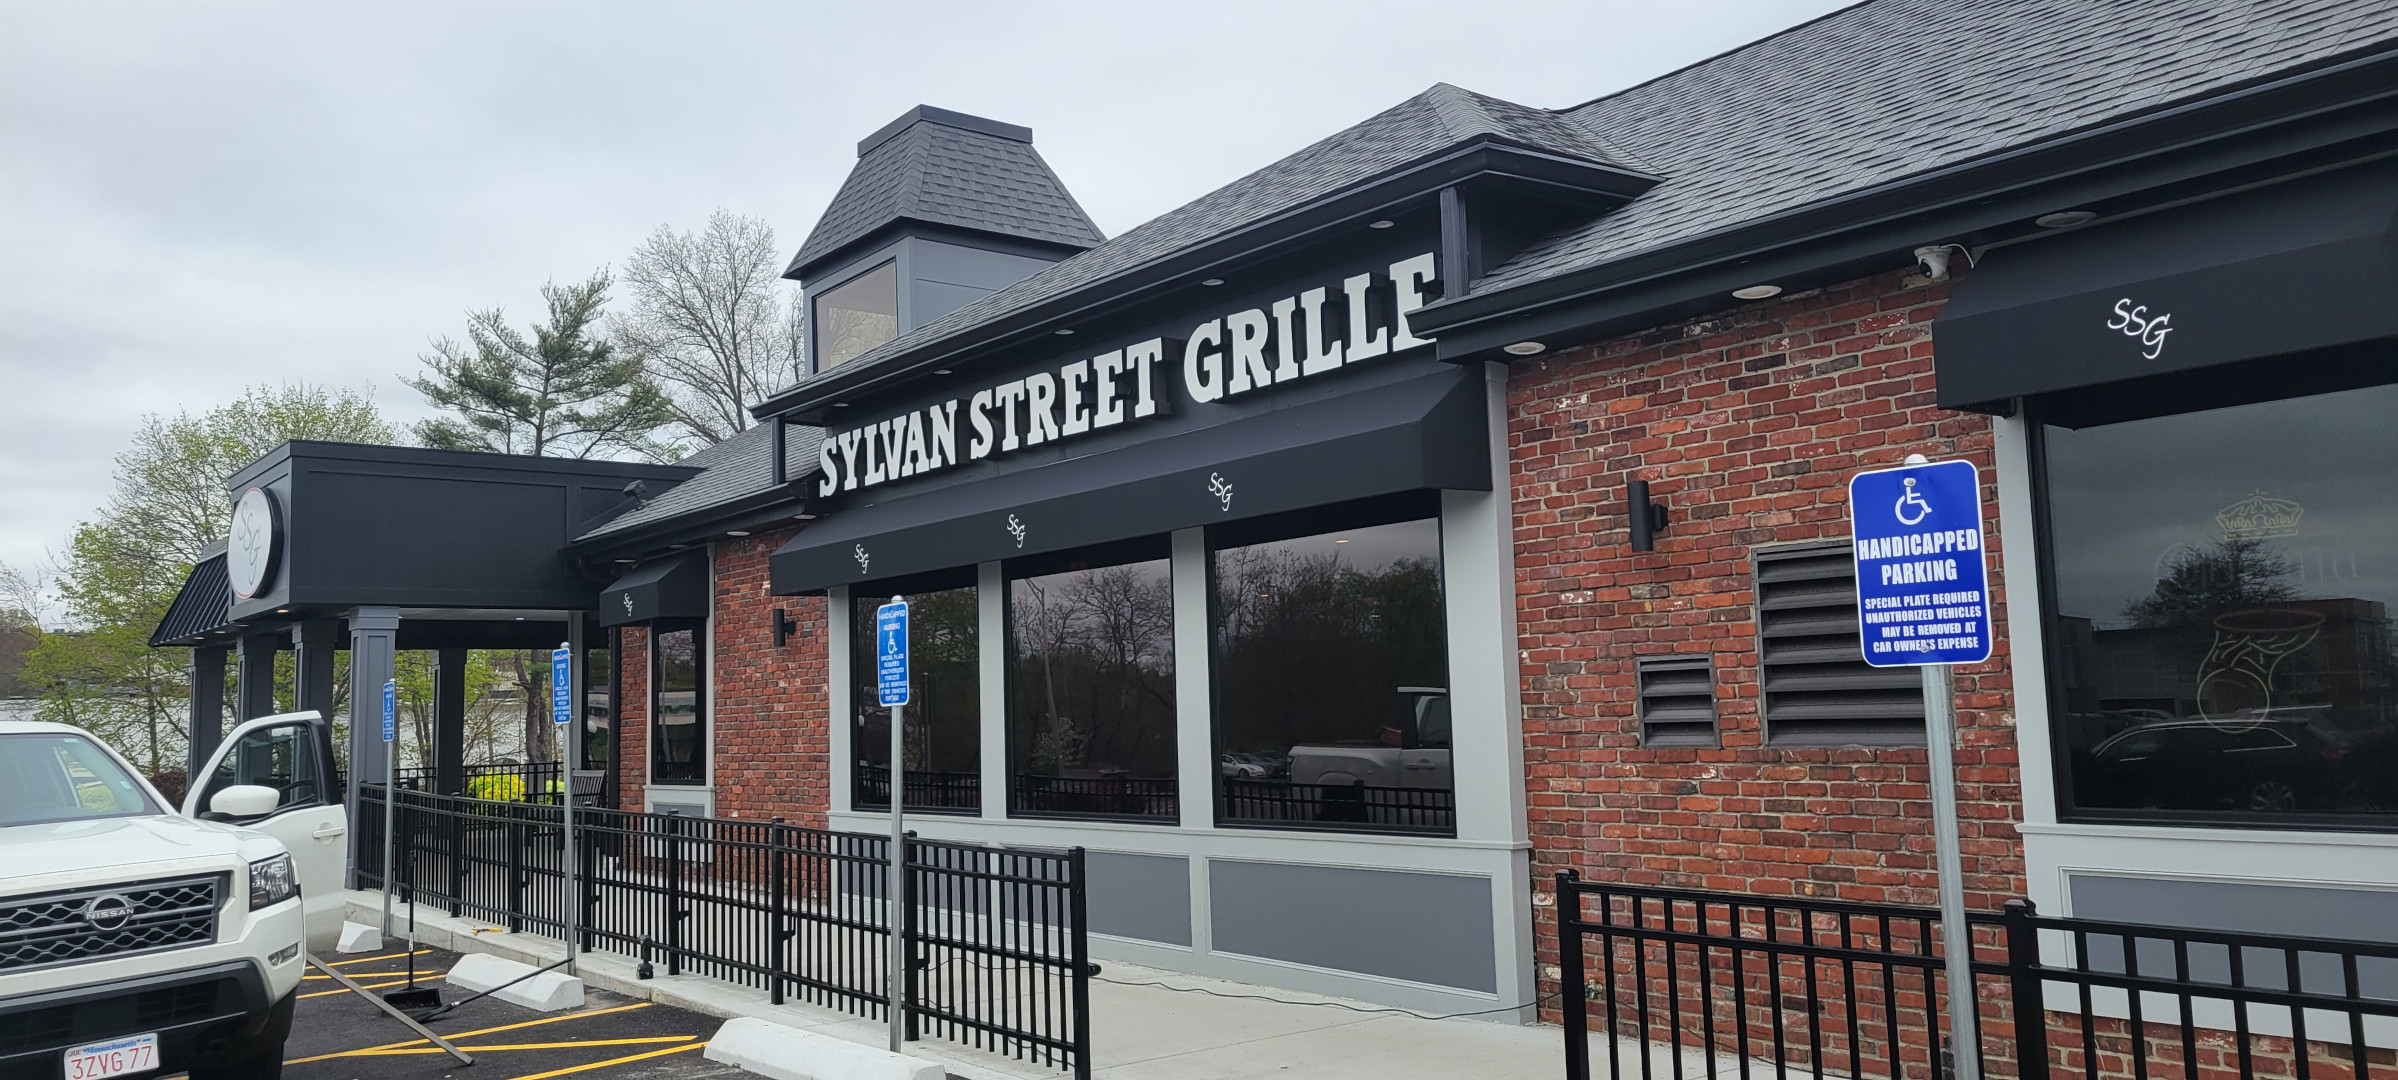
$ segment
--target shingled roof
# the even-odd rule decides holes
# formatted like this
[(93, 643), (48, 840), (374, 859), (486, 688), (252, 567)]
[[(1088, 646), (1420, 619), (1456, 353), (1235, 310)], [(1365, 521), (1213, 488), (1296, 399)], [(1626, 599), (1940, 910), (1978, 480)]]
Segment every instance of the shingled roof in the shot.
[[(761, 423), (692, 454), (676, 464), (703, 470), (694, 477), (657, 494), (646, 502), (583, 534), (578, 540), (598, 540), (626, 533), (641, 527), (727, 504), (748, 496), (761, 494), (773, 488), (771, 425)], [(795, 478), (815, 473), (822, 429), (791, 424), (785, 439), (786, 477)]]
[(1030, 129), (920, 105), (859, 144), (859, 160), (784, 274), (799, 279), (820, 262), (893, 223), (903, 220), (960, 227), (1020, 239), (1086, 249), (1105, 238), (1032, 146)]
[(1170, 212), (869, 351), (844, 369), (862, 369), (1098, 285), (1137, 266), (1181, 252), (1478, 138), (1665, 177), (1622, 208), (1543, 239), (1470, 284), (1476, 295), (1580, 270), (1875, 185), (2055, 137), (2398, 38), (2398, 5), (2361, 0), (2157, 0), (2143, 4), (2087, 4), (2048, 0), (1869, 0), (1615, 94), (1562, 111), (1523, 106), (1441, 84)]

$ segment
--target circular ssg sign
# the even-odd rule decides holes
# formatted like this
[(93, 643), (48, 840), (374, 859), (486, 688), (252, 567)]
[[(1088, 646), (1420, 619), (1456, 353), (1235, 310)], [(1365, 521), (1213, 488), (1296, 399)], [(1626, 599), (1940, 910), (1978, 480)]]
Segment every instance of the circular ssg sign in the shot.
[(232, 590), (241, 599), (253, 599), (273, 581), (283, 542), (283, 526), (279, 506), (271, 492), (254, 487), (244, 493), (234, 509), (227, 546), (227, 568)]

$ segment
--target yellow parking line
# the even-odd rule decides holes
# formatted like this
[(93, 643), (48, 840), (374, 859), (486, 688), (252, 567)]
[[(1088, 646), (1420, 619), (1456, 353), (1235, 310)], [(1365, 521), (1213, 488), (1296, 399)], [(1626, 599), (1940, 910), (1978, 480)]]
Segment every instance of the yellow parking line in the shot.
[[(359, 958), (331, 963), (324, 966), (336, 968), (382, 960), (393, 959), (402, 959), (412, 954), (408, 952), (401, 952), (378, 956)], [(428, 949), (420, 949), (415, 951), (412, 955), (426, 955), (432, 951)]]
[[(408, 980), (403, 978), (383, 982), (361, 984), (361, 988), (371, 990), (407, 985)], [(301, 999), (306, 999), (352, 992), (346, 988), (338, 988), (299, 995)], [(442, 973), (430, 972), (418, 975), (418, 981), (423, 982), (440, 981)]]
[[(448, 1037), (453, 1041), (461, 1039), (571, 1020), (620, 1012), (649, 1007), (652, 1002), (638, 1002), (632, 1004), (525, 1021), (466, 1032)], [(351, 1056), (374, 1051), (414, 1046), (424, 1044), (426, 1040), (419, 1038), (348, 1051), (327, 1054), (285, 1061), (286, 1065), (305, 1063)]]
[(510, 1078), (510, 1080), (546, 1080), (550, 1078), (573, 1074), (625, 1063), (703, 1048), (708, 1044), (704, 1042), (698, 1042), (576, 1066)]
[[(638, 1037), (608, 1040), (549, 1042), (545, 1043), (460, 1046), (459, 1049), (472, 1052), (537, 1050), (688, 1042), (700, 1037), (696, 1035), (676, 1035), (672, 1036)], [(353, 1051), (346, 1055), (332, 1055), (353, 1057), (374, 1056), (396, 1056), (444, 1053), (440, 1048), (429, 1046)]]

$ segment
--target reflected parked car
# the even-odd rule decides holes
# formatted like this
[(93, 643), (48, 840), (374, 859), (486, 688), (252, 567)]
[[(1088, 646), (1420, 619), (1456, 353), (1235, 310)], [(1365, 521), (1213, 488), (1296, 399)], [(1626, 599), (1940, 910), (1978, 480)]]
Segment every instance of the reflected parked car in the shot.
[(2351, 808), (2349, 769), (2343, 764), (2353, 747), (2326, 734), (2324, 708), (2271, 710), (2219, 720), (2187, 718), (2145, 724), (2113, 734), (2093, 748), (2079, 775), (2080, 798), (2088, 805), (2261, 812), (2332, 811)]

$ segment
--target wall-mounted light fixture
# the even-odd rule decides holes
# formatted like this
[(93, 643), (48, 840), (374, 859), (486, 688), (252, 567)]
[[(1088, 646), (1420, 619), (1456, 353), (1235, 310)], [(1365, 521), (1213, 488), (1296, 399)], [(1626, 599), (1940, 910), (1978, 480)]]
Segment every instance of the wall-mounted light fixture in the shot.
[(1651, 501), (1648, 481), (1627, 477), (1626, 513), (1629, 521), (1630, 547), (1635, 552), (1654, 551), (1656, 533), (1664, 529), (1668, 521), (1667, 507), (1660, 503)]
[(790, 635), (796, 631), (797, 623), (783, 608), (775, 608), (772, 613), (772, 638), (774, 646), (778, 648), (784, 647)]

